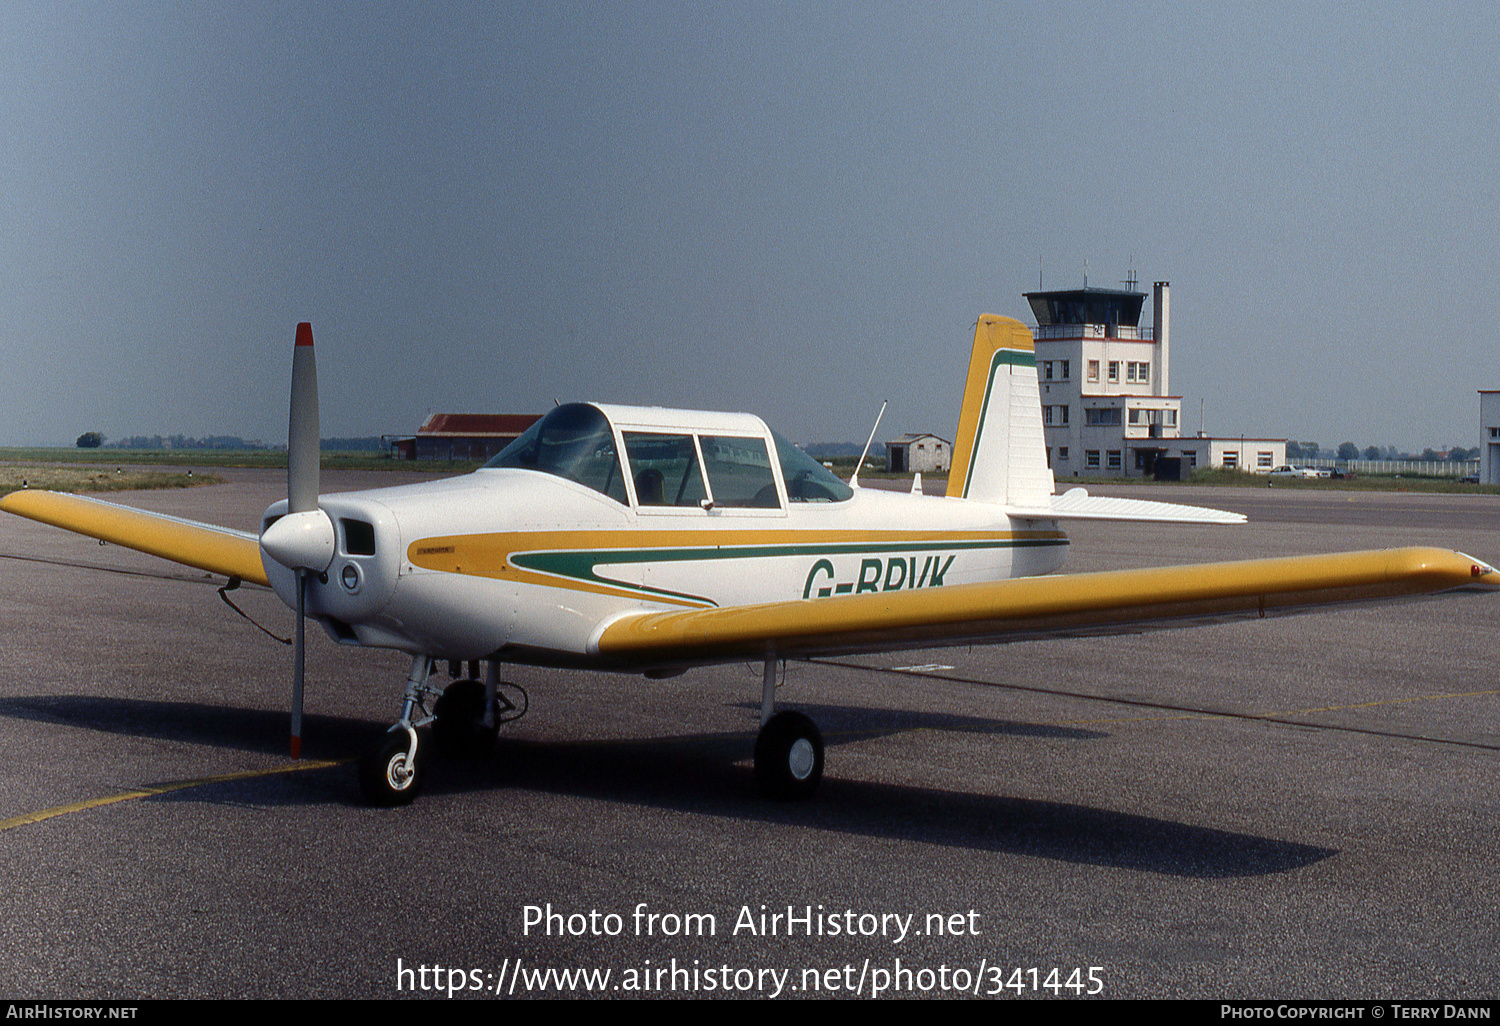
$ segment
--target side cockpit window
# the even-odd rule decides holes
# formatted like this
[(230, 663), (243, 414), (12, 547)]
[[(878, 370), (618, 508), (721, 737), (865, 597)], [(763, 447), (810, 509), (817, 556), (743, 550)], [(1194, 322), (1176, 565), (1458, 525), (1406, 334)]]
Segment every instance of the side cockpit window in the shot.
[(725, 508), (779, 509), (781, 505), (763, 438), (723, 436), (702, 436), (700, 440), (714, 504)]
[(781, 509), (781, 502), (763, 437), (697, 435), (685, 434), (625, 431), (623, 436), (628, 466), (633, 477), (638, 504), (642, 507), (694, 507), (711, 498), (711, 507), (722, 509)]
[(569, 404), (555, 408), (484, 465), (491, 469), (504, 468), (536, 470), (583, 484), (623, 504), (628, 503), (618, 455), (609, 421), (597, 408), (587, 404)]
[(696, 507), (707, 496), (692, 435), (623, 432), (624, 443), (639, 505), (655, 507)]

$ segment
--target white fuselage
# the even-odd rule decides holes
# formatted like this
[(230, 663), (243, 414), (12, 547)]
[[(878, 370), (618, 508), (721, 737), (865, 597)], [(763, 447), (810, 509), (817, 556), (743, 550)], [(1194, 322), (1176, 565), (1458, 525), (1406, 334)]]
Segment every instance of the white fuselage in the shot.
[[(1063, 565), (1067, 542), (1054, 521), (1011, 520), (997, 505), (860, 488), (843, 502), (786, 502), (773, 509), (624, 505), (580, 483), (532, 470), (488, 469), (436, 483), (322, 496), (319, 503), (337, 526), (337, 549), (326, 573), (310, 581), (307, 610), (340, 642), (393, 648), (448, 659), (500, 658), (509, 661), (588, 665), (601, 630), (622, 616), (645, 611), (754, 604), (926, 588), (1044, 574)], [(294, 573), (267, 558), (265, 569), (278, 595), (295, 608)], [(268, 522), (285, 510), (280, 502), (267, 511)]]

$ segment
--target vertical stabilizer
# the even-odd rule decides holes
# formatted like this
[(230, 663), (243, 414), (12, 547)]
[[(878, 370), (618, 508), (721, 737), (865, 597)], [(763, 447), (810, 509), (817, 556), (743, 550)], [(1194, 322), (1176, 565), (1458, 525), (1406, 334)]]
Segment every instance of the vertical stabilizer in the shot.
[(1014, 319), (985, 314), (979, 318), (961, 407), (946, 495), (985, 502), (1024, 507), (1047, 507), (1054, 489), (1053, 474), (1047, 465), (1034, 346), (1030, 329)]

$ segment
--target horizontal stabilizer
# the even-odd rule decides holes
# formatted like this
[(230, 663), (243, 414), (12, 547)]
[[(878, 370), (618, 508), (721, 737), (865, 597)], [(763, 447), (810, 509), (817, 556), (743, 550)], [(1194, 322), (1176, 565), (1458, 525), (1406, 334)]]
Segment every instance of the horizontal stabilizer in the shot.
[(268, 586), (256, 535), (76, 495), (37, 490), (21, 490), (0, 498), (0, 509), (56, 527), (206, 571)]
[(1071, 520), (1105, 520), (1174, 523), (1218, 524), (1238, 524), (1246, 522), (1246, 517), (1241, 514), (1202, 507), (1140, 499), (1090, 496), (1084, 488), (1072, 488), (1061, 496), (1051, 496), (1049, 505), (1023, 507), (1007, 506), (1005, 512), (1013, 518)]

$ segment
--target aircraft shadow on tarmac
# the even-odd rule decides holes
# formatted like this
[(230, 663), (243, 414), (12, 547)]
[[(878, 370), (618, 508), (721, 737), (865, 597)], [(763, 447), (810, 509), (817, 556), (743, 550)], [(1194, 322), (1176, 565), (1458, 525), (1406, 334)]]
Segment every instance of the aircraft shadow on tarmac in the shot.
[[(758, 796), (749, 764), (754, 740), (750, 729), (742, 732), (596, 741), (534, 741), (502, 736), (492, 751), (475, 757), (434, 759), (426, 789), (429, 796), (520, 789), (708, 815), (1195, 878), (1255, 876), (1296, 870), (1337, 854), (1337, 850), (1083, 805), (826, 776), (816, 797), (804, 803), (772, 803)], [(0, 700), (0, 715), (108, 732), (276, 754), (284, 752), (286, 716), (283, 712), (81, 696), (40, 696)], [(919, 729), (1036, 735), (1082, 740), (1104, 736), (1095, 732), (952, 715), (842, 706), (800, 706), (826, 726), (828, 747)], [(149, 801), (244, 802), (249, 788), (256, 804), (358, 803), (353, 774), (343, 767), (310, 773), (209, 784), (156, 797)], [(369, 721), (313, 715), (306, 721), (307, 757), (348, 760), (384, 728)], [(427, 806), (386, 814), (421, 815)]]

